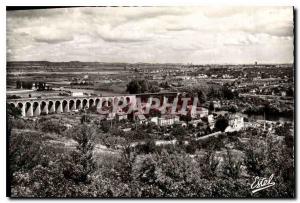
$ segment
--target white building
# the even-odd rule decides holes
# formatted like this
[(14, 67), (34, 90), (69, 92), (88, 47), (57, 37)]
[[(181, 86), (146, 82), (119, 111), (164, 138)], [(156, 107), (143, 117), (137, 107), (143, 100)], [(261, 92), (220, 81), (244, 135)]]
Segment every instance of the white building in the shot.
[(119, 113), (119, 111), (116, 115), (116, 117), (118, 121), (122, 120), (126, 120), (128, 118), (127, 114), (123, 113)]
[(229, 121), (229, 125), (225, 130), (225, 132), (228, 132), (239, 131), (245, 127), (244, 121), (244, 117), (240, 116), (236, 114), (231, 116), (230, 115)]
[(71, 92), (71, 96), (76, 97), (80, 97), (84, 96), (83, 92)]
[(146, 118), (143, 114), (136, 114), (135, 113), (134, 118), (139, 124), (147, 124), (148, 122)]
[(211, 114), (209, 115), (208, 116), (208, 122), (210, 129), (213, 129), (215, 124), (215, 120), (213, 115)]
[(198, 108), (192, 108), (190, 114), (192, 119), (193, 118), (200, 118), (207, 117), (209, 112), (209, 110), (205, 108), (201, 107), (196, 107)]
[(205, 79), (209, 77), (205, 74), (200, 74), (195, 78), (200, 79)]
[(113, 120), (115, 118), (116, 114), (117, 113), (108, 113), (106, 119), (109, 120)]
[(202, 120), (200, 119), (196, 120), (193, 120), (188, 123), (194, 127), (197, 127), (198, 124), (202, 123)]
[(157, 125), (158, 125), (158, 117), (152, 117), (150, 121)]
[(167, 126), (172, 125), (176, 122), (179, 122), (179, 117), (177, 116), (167, 116), (159, 118), (158, 119), (158, 125), (161, 126)]
[(215, 109), (217, 108), (221, 108), (221, 102), (219, 101), (213, 101), (213, 105)]
[(224, 79), (229, 79), (233, 78), (233, 76), (226, 74), (225, 74), (221, 77)]
[(190, 80), (191, 78), (191, 76), (181, 75), (175, 76), (176, 79), (186, 80)]

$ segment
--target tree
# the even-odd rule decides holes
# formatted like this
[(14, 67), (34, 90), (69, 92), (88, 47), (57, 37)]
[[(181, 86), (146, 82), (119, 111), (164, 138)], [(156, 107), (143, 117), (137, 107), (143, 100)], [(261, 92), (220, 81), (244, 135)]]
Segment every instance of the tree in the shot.
[(150, 108), (149, 112), (149, 116), (152, 117), (160, 117), (161, 115), (161, 111), (158, 109)]
[(202, 104), (206, 102), (207, 97), (203, 90), (200, 89), (200, 91), (199, 89), (197, 93), (198, 97), (198, 101)]
[(234, 99), (235, 95), (229, 88), (224, 86), (222, 89), (222, 93), (224, 98), (229, 100)]
[(7, 99), (20, 99), (22, 97), (15, 95), (7, 95)]
[(227, 119), (225, 117), (221, 116), (222, 117), (218, 117), (215, 123), (215, 128), (220, 131), (224, 132), (227, 127), (228, 127), (229, 123)]
[(83, 123), (87, 123), (91, 122), (91, 116), (89, 115), (83, 114), (85, 115), (82, 115), (80, 120), (82, 124)]
[(37, 89), (38, 91), (42, 91), (45, 90), (46, 86), (46, 83), (44, 82), (37, 82)]
[(176, 125), (178, 126), (174, 126), (172, 130), (171, 135), (175, 137), (179, 142), (180, 143), (181, 143), (186, 135), (187, 131), (186, 133), (186, 129), (185, 129), (180, 125)]
[(238, 111), (238, 109), (237, 105), (231, 105), (233, 104), (229, 105), (228, 110), (230, 112), (234, 113)]
[(209, 109), (208, 107), (209, 111), (212, 111), (210, 112), (214, 111), (215, 108), (214, 105), (213, 101), (211, 101), (209, 105)]
[(232, 153), (228, 148), (226, 149), (227, 153), (224, 157), (225, 162), (224, 171), (224, 175), (225, 175), (234, 179), (235, 179), (239, 178), (241, 169), (240, 170), (241, 164), (240, 162), (233, 159)]
[(64, 166), (65, 168), (63, 173), (66, 178), (72, 180), (76, 183), (82, 182), (83, 183), (88, 183), (89, 179), (88, 179), (90, 175), (94, 172), (95, 168), (95, 162), (93, 158), (93, 153), (95, 137), (95, 129), (90, 126), (85, 124), (73, 129), (73, 138), (77, 143), (76, 149), (70, 155), (65, 162)]
[(100, 126), (101, 126), (101, 130), (105, 133), (109, 132), (109, 131), (111, 127), (111, 121), (101, 121)]
[(218, 159), (216, 159), (215, 154), (216, 153), (212, 150), (208, 150), (208, 152), (203, 156), (198, 156), (196, 157), (198, 162), (200, 166), (201, 172), (203, 177), (207, 179), (214, 179), (217, 175), (217, 167), (219, 163)]
[(26, 89), (32, 89), (33, 85), (33, 82), (31, 81), (23, 81), (22, 84), (23, 88)]
[(52, 120), (41, 120), (43, 119), (39, 120), (39, 125), (38, 125), (42, 132), (46, 133), (48, 132), (53, 133), (60, 134), (68, 128), (62, 124), (63, 123), (58, 120), (50, 119)]
[(12, 117), (17, 118), (21, 117), (21, 110), (19, 108), (15, 107), (12, 105), (7, 103), (6, 106), (6, 112), (8, 117)]
[(151, 93), (155, 93), (160, 91), (160, 88), (156, 85), (151, 85), (150, 91)]
[(130, 93), (131, 94), (133, 94), (140, 93), (141, 89), (141, 88), (137, 80), (134, 80), (130, 82), (127, 86), (127, 87), (126, 91)]
[(22, 87), (22, 82), (19, 80), (17, 80), (16, 83), (16, 88), (19, 89)]
[(289, 87), (286, 91), (286, 96), (293, 97), (294, 95), (294, 91), (292, 87)]
[(125, 90), (131, 94), (143, 93), (148, 91), (149, 89), (149, 85), (147, 80), (135, 80), (137, 79), (130, 81), (128, 85), (127, 86), (127, 90)]

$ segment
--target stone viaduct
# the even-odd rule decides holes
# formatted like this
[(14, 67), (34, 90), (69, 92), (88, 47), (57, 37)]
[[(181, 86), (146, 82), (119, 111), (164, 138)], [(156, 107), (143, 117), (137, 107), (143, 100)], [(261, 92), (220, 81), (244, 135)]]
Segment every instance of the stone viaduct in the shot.
[(7, 100), (7, 103), (11, 105), (20, 109), (23, 117), (38, 116), (42, 114), (57, 113), (69, 112), (71, 111), (85, 109), (94, 106), (98, 108), (105, 106), (110, 106), (116, 102), (125, 102), (135, 105), (136, 99), (136, 95), (125, 95), (123, 96), (115, 96), (99, 97), (95, 96), (89, 97), (66, 97), (44, 98), (31, 98), (13, 99)]

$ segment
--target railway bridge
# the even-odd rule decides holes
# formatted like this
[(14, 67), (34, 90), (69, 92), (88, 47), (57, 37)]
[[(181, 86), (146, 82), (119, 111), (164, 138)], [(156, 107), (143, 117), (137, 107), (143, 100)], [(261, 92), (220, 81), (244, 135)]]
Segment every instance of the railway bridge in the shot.
[(136, 101), (136, 95), (122, 95), (120, 96), (113, 96), (101, 97), (97, 96), (79, 97), (66, 97), (44, 98), (33, 98), (11, 99), (7, 100), (7, 103), (11, 105), (20, 109), (23, 117), (38, 116), (42, 114), (59, 113), (67, 112), (84, 109), (94, 106), (100, 108), (106, 106), (110, 106), (114, 103), (119, 102), (124, 102), (128, 103), (135, 105)]

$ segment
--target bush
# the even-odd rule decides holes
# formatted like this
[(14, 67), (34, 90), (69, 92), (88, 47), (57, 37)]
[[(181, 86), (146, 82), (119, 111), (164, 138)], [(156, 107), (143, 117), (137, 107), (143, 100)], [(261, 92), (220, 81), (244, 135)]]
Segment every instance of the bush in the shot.
[(28, 126), (27, 126), (25, 121), (22, 119), (14, 119), (13, 122), (13, 128), (22, 129), (28, 128)]
[(127, 143), (125, 138), (118, 136), (111, 136), (109, 135), (107, 136), (102, 139), (101, 139), (100, 143), (110, 148), (117, 149), (121, 146), (122, 146), (126, 143)]
[(46, 132), (60, 134), (67, 129), (67, 127), (63, 125), (60, 121), (56, 120), (45, 120), (43, 121), (42, 121), (38, 124), (40, 129), (42, 130), (40, 131)]

